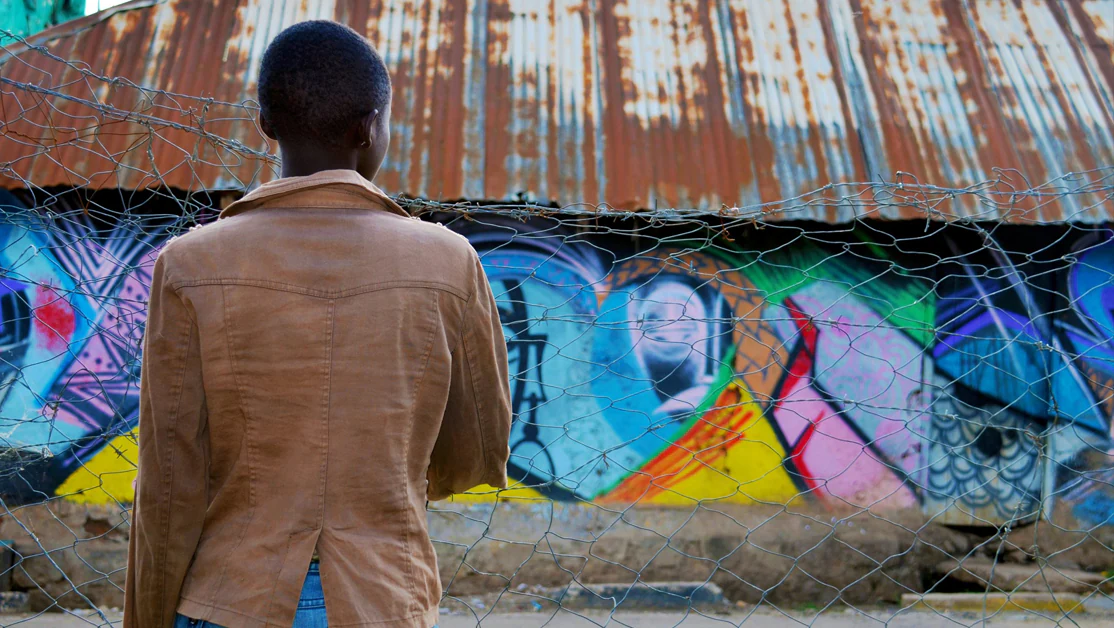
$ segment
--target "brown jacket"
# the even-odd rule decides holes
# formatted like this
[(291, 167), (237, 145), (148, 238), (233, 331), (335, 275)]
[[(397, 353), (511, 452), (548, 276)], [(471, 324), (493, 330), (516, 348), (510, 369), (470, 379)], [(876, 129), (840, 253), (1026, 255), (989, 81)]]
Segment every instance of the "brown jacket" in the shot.
[(435, 554), (427, 530), (425, 503), (482, 484), (505, 487), (511, 417), (505, 344), (495, 302), (476, 253), (464, 238), (441, 226), (416, 220), (354, 171), (333, 171), (267, 183), (224, 211), (220, 220), (168, 242), (155, 263), (142, 363), (138, 485), (132, 525), (124, 627), (171, 628), (176, 612), (231, 628), (290, 626), (312, 554), (319, 551), (329, 626), (428, 627), (435, 625), (441, 591)]

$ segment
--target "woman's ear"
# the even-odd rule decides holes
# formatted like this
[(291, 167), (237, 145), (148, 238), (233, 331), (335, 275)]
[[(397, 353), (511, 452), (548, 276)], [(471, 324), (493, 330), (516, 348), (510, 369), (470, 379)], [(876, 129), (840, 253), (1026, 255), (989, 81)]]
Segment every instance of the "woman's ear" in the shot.
[(358, 127), (358, 141), (357, 146), (360, 148), (370, 148), (376, 139), (378, 116), (379, 118), (379, 110), (373, 110), (372, 112), (362, 117), (359, 122)]

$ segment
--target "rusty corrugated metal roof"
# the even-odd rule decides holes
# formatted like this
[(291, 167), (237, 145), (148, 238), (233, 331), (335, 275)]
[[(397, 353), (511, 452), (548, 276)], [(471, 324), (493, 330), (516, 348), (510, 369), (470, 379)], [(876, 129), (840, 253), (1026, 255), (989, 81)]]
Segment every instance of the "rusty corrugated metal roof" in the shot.
[[(3, 61), (3, 78), (153, 117), (154, 139), (129, 120), (99, 126), (96, 112), (80, 102), (3, 86), (4, 152), (10, 187), (29, 179), (37, 185), (78, 184), (132, 188), (158, 183), (193, 189), (244, 188), (274, 176), (274, 164), (246, 158), (236, 147), (269, 149), (241, 101), (253, 99), (258, 63), (268, 41), (289, 24), (312, 18), (333, 18), (367, 34), (388, 61), (394, 81), (393, 144), (380, 183), (392, 192), (441, 200), (501, 200), (521, 197), (560, 204), (605, 203), (622, 208), (747, 206), (795, 197), (831, 182), (893, 180), (898, 170), (935, 185), (958, 188), (995, 177), (995, 168), (1017, 169), (1008, 175), (1018, 188), (1114, 163), (1114, 0), (351, 0), (225, 0), (141, 0), (49, 30), (37, 38), (54, 56), (81, 61), (91, 72), (213, 102), (98, 81), (30, 50)], [(1022, 200), (1023, 220), (1110, 220), (1114, 215), (1109, 196), (1086, 195), (1055, 202)], [(837, 222), (853, 217), (852, 204), (823, 203), (791, 216)], [(983, 218), (1001, 218), (1001, 211), (971, 202), (944, 211)], [(890, 218), (924, 216), (915, 209), (882, 211)], [(208, 135), (201, 136), (172, 126), (201, 127)]]

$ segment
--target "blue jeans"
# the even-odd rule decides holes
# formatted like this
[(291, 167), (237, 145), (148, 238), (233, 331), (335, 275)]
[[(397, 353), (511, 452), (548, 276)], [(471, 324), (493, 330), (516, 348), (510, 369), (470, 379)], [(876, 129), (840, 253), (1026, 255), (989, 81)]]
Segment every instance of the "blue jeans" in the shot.
[[(296, 614), (292, 628), (328, 628), (323, 590), (320, 576), (319, 563), (311, 562), (298, 604)], [(206, 621), (194, 619), (178, 614), (174, 628), (222, 628), (221, 626)]]
[[(296, 614), (292, 628), (327, 628), (327, 623), (325, 603), (318, 562), (311, 562), (298, 604)], [(174, 628), (223, 628), (218, 625), (206, 621), (189, 618), (180, 614), (176, 618)]]

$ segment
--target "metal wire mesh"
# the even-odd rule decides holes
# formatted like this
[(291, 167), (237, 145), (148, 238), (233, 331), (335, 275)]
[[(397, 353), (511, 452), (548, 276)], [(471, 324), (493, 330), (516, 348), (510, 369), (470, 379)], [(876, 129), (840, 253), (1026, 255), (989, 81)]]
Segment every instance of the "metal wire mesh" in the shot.
[[(1114, 230), (1090, 214), (1111, 209), (1114, 168), (1106, 167), (1034, 184), (1006, 170), (975, 186), (929, 185), (901, 172), (889, 181), (840, 183), (774, 204), (707, 211), (625, 212), (590, 203), (559, 208), (520, 203), (450, 203), (400, 198), (411, 212), (465, 234), (480, 253), (498, 301), (510, 355), (515, 423), (511, 438), (510, 490), (482, 488), (428, 508), (445, 589), (443, 625), (501, 625), (503, 611), (532, 626), (570, 615), (597, 624), (665, 625), (632, 612), (669, 609), (667, 624), (699, 620), (735, 625), (780, 619), (812, 626), (853, 608), (864, 623), (923, 625), (936, 620), (967, 625), (1013, 613), (1069, 625), (1114, 603)], [(87, 97), (67, 85), (19, 83), (0, 76), (0, 153), (24, 155), (0, 165), (0, 372), (0, 534), (9, 547), (0, 585), (31, 606), (31, 615), (0, 616), (0, 625), (35, 624), (41, 612), (67, 610), (76, 624), (107, 625), (119, 619), (135, 465), (140, 347), (150, 271), (163, 242), (215, 217), (222, 203), (276, 167), (274, 155), (223, 137), (221, 124), (252, 121), (255, 108), (160, 91), (96, 74), (17, 39), (8, 63), (62, 62), (87, 84)], [(224, 168), (226, 185), (184, 189), (165, 184), (168, 166), (193, 171)], [(944, 614), (951, 603), (923, 594), (977, 592), (970, 614)], [(855, 217), (835, 225), (794, 219), (817, 207), (838, 208)], [(1040, 224), (1041, 209), (1053, 203), (1075, 208), (1072, 221)], [(71, 183), (43, 185), (32, 175), (45, 161)], [(894, 207), (916, 208), (923, 221), (879, 221)]]

